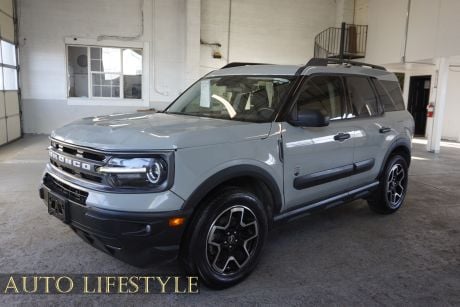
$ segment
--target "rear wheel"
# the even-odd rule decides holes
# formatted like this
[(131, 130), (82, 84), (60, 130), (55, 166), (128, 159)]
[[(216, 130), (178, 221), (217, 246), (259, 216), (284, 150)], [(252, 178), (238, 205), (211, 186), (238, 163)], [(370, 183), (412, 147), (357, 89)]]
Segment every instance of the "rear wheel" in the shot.
[(241, 281), (249, 275), (256, 266), (260, 257), (261, 251), (266, 239), (268, 230), (268, 222), (264, 207), (256, 195), (238, 188), (226, 188), (208, 202), (203, 209), (198, 212), (191, 228), (194, 231), (187, 245), (188, 257), (185, 261), (189, 263), (193, 273), (197, 273), (205, 284), (212, 288), (225, 288), (233, 285)]
[(408, 168), (406, 160), (401, 155), (395, 155), (390, 158), (385, 167), (384, 173), (380, 179), (380, 184), (378, 188), (368, 200), (369, 207), (374, 211), (378, 213), (385, 214), (395, 213), (403, 204), (407, 189), (408, 179)]

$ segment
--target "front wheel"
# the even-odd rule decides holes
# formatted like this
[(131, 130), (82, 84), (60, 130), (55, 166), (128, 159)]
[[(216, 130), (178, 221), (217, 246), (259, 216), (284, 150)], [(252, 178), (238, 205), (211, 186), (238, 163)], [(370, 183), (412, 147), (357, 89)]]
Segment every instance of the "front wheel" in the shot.
[(193, 233), (188, 245), (188, 261), (205, 284), (210, 287), (219, 289), (231, 286), (241, 281), (249, 275), (255, 267), (260, 257), (261, 251), (267, 237), (268, 227), (267, 215), (263, 206), (259, 199), (253, 194), (238, 188), (227, 188), (209, 201), (197, 215), (197, 219), (193, 223)]
[(390, 214), (395, 212), (402, 206), (407, 191), (408, 179), (408, 168), (406, 160), (401, 155), (395, 155), (390, 158), (385, 167), (384, 173), (380, 179), (380, 184), (378, 188), (368, 200), (369, 207), (375, 212), (383, 214)]

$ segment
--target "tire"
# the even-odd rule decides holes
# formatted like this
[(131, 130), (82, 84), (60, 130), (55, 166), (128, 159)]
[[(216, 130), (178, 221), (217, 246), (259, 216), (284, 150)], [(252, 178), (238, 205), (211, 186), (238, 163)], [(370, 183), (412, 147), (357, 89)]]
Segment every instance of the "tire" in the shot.
[(403, 204), (407, 190), (408, 180), (408, 168), (406, 160), (401, 155), (395, 155), (390, 157), (390, 158), (386, 164), (384, 171), (380, 179), (380, 183), (377, 189), (368, 200), (368, 205), (372, 211), (382, 214), (390, 214), (396, 212)]
[(208, 200), (197, 213), (189, 228), (193, 232), (185, 244), (186, 251), (182, 254), (188, 259), (181, 259), (186, 264), (187, 273), (197, 274), (206, 286), (216, 289), (222, 289), (235, 285), (247, 277), (254, 269), (259, 261), (262, 249), (267, 237), (268, 229), (268, 223), (267, 214), (263, 205), (256, 195), (242, 189), (230, 187), (221, 190)]

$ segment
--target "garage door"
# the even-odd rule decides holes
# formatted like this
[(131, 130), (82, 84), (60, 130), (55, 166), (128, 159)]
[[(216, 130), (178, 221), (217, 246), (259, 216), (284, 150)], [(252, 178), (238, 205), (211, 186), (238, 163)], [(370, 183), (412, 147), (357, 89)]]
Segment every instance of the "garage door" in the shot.
[(16, 38), (16, 32), (14, 20), (14, 9), (13, 0), (0, 0), (0, 145), (18, 138), (21, 136), (19, 97), (18, 90), (18, 72)]

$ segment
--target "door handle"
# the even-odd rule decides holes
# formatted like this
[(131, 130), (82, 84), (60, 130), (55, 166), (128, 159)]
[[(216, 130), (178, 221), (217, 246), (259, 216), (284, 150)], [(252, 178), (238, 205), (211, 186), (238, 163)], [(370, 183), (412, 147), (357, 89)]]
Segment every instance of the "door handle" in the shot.
[(379, 132), (383, 134), (383, 133), (387, 133), (391, 131), (391, 127), (381, 127), (379, 130)]
[(334, 136), (334, 140), (341, 142), (346, 140), (347, 139), (348, 139), (352, 136), (348, 133), (343, 133), (341, 132)]

